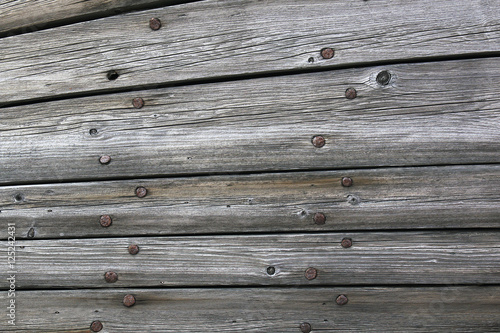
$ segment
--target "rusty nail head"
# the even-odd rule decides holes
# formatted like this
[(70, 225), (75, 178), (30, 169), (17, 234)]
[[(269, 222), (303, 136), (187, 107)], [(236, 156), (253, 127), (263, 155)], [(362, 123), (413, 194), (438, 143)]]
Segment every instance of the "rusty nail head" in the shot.
[(326, 219), (326, 215), (325, 217), (324, 213), (318, 212), (319, 213), (315, 213), (314, 217), (313, 215), (313, 220), (315, 224), (320, 225), (326, 224), (325, 223)]
[(111, 160), (111, 157), (107, 155), (105, 155), (100, 157), (99, 162), (104, 165), (109, 164)]
[(104, 277), (105, 277), (106, 282), (110, 283), (114, 283), (118, 280), (118, 276), (117, 273), (110, 271), (108, 272), (106, 272)]
[(334, 53), (335, 53), (333, 49), (331, 48), (324, 48), (321, 50), (321, 54), (322, 58), (326, 59), (330, 59), (334, 57)]
[(151, 29), (155, 31), (160, 29), (161, 27), (161, 21), (157, 18), (151, 18), (149, 24)]
[(129, 294), (125, 296), (123, 300), (123, 304), (127, 307), (129, 307), (133, 306), (136, 302), (136, 300), (134, 296)]
[(134, 255), (138, 253), (139, 252), (139, 248), (138, 245), (134, 244), (130, 245), (129, 244), (128, 250), (130, 254)]
[(144, 100), (142, 98), (138, 97), (136, 98), (134, 98), (132, 102), (133, 106), (138, 109), (142, 108), (144, 105)]
[(100, 223), (102, 227), (109, 227), (112, 223), (112, 218), (108, 215), (102, 215), (100, 218)]
[(386, 70), (379, 72), (376, 78), (376, 81), (381, 85), (388, 85), (390, 82), (391, 78), (391, 74)]
[(305, 271), (305, 275), (306, 279), (310, 280), (314, 280), (317, 276), (317, 270), (314, 268), (310, 267)]
[(141, 186), (142, 187), (137, 187), (135, 191), (137, 197), (142, 198), (146, 196), (147, 194), (147, 190), (146, 188)]
[(352, 239), (348, 238), (343, 238), (341, 242), (342, 247), (347, 248), (351, 247), (352, 245)]
[(103, 324), (99, 321), (93, 321), (90, 326), (91, 331), (94, 332), (98, 332), (102, 330), (103, 328)]
[(336, 303), (339, 305), (344, 305), (348, 303), (348, 299), (347, 296), (343, 295), (339, 295), (336, 300)]
[(314, 136), (312, 139), (312, 143), (316, 148), (320, 148), (324, 146), (326, 142), (325, 138), (322, 136)]
[(301, 332), (306, 333), (310, 333), (312, 329), (311, 325), (309, 323), (305, 322), (303, 323), (301, 323), (300, 328)]
[(353, 185), (353, 181), (352, 178), (348, 177), (343, 177), (341, 180), (341, 182), (342, 186), (347, 187), (349, 187)]
[(345, 95), (347, 99), (355, 99), (357, 97), (357, 93), (356, 89), (352, 88), (348, 88), (345, 92)]

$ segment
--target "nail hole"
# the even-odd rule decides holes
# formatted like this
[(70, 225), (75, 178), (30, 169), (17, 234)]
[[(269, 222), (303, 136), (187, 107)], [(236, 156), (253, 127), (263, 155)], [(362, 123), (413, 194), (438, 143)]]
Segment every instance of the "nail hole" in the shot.
[(27, 237), (30, 238), (34, 238), (35, 234), (35, 232), (34, 228), (30, 228), (27, 234)]
[(59, 314), (59, 311), (56, 311), (53, 313), (58, 314)]
[(312, 57), (311, 56), (308, 60), (309, 63), (314, 63), (314, 58)]
[(391, 74), (386, 70), (379, 72), (376, 78), (376, 81), (381, 85), (388, 85), (390, 82), (391, 78)]
[(356, 205), (360, 203), (360, 198), (354, 195), (348, 195), (347, 198), (347, 202), (351, 204), (352, 205)]
[(230, 205), (225, 206), (228, 208), (229, 208), (232, 206)]
[(24, 201), (25, 199), (24, 195), (21, 193), (19, 193), (15, 195), (14, 198), (15, 201), (18, 202)]
[(48, 212), (52, 212), (52, 210), (50, 209), (48, 210), (46, 211)]
[(114, 70), (112, 70), (108, 72), (107, 75), (108, 80), (112, 81), (117, 79), (119, 76), (119, 74)]
[(89, 130), (89, 134), (92, 136), (94, 136), (98, 134), (98, 130), (94, 128)]
[(276, 267), (270, 266), (268, 267), (267, 267), (266, 271), (268, 275), (274, 275), (276, 271), (275, 268)]

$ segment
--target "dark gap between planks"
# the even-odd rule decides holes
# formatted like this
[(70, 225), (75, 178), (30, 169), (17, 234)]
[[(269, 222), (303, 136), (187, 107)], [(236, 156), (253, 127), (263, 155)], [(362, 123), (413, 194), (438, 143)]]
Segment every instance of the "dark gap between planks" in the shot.
[(10, 182), (0, 183), (0, 187), (9, 187), (31, 185), (44, 185), (57, 184), (80, 183), (92, 182), (115, 181), (140, 180), (167, 179), (203, 177), (224, 176), (272, 174), (295, 173), (311, 172), (364, 170), (377, 169), (415, 168), (449, 167), (458, 166), (473, 166), (500, 165), (500, 163), (493, 162), (489, 163), (471, 163), (449, 164), (434, 164), (412, 165), (369, 166), (332, 168), (314, 168), (287, 170), (255, 170), (249, 171), (217, 172), (186, 173), (166, 174), (150, 174), (142, 176), (109, 177), (93, 178), (71, 178), (63, 179), (41, 180), (30, 180), (23, 182), (18, 182), (14, 183)]

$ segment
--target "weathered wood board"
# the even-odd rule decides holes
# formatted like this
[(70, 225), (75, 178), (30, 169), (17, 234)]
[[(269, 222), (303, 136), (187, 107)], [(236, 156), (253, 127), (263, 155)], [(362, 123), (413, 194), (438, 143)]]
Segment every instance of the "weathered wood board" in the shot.
[[(156, 289), (82, 290), (74, 291), (22, 291), (17, 293), (18, 305), (21, 309), (15, 329), (0, 323), (0, 329), (4, 332), (90, 332), (89, 327), (93, 321), (100, 321), (103, 326), (102, 332), (279, 332), (287, 333), (300, 332), (300, 324), (308, 323), (314, 332), (473, 332), (498, 332), (500, 328), (498, 309), (500, 305), (500, 287), (467, 287), (445, 286), (429, 288), (384, 288), (368, 287), (304, 288)], [(136, 303), (131, 309), (122, 305), (123, 297), (128, 294), (135, 295)], [(335, 301), (339, 294), (348, 297), (348, 303), (340, 306)], [(5, 301), (5, 293), (0, 293), (0, 300)]]
[(500, 4), (490, 0), (351, 0), (84, 0), (0, 0), (0, 227), (0, 305), (6, 307), (16, 300), (16, 327), (0, 319), (0, 332), (390, 332), (500, 332), (500, 16)]
[[(450, 2), (446, 0), (392, 1), (344, 1), (306, 0), (284, 1), (232, 0), (228, 1), (209, 0), (126, 14), (0, 39), (2, 54), (0, 64), (0, 103), (30, 100), (82, 93), (94, 93), (131, 87), (150, 87), (159, 84), (264, 73), (364, 64), (386, 61), (408, 61), (430, 57), (470, 56), (500, 52), (500, 33), (498, 29), (500, 7), (483, 0), (462, 0)], [(149, 21), (153, 16), (163, 22), (161, 30), (154, 31), (149, 28)], [(323, 59), (319, 52), (325, 48), (335, 49), (335, 56), (330, 59)], [(109, 81), (107, 73), (113, 70), (120, 76)]]
[[(500, 163), (500, 96), (500, 58), (472, 60), (395, 65), (200, 85), (74, 99), (6, 108), (0, 114), (0, 184), (13, 184), (49, 181), (129, 178), (147, 176), (231, 172), (328, 169), (388, 166)], [(375, 79), (381, 70), (389, 70), (395, 79), (387, 86), (378, 85)], [(323, 148), (315, 148), (310, 140), (319, 134), (327, 141)], [(345, 90), (350, 87), (357, 88), (358, 97), (352, 101), (345, 97)], [(132, 99), (142, 97), (145, 104), (140, 110), (132, 107)], [(100, 165), (99, 158), (104, 155), (112, 157), (109, 165)]]
[[(49, 288), (101, 288), (171, 286), (244, 286), (267, 285), (342, 285), (473, 284), (500, 284), (500, 234), (497, 230), (485, 231), (428, 231), (398, 232), (289, 234), (217, 236), (103, 238), (99, 239), (31, 240), (18, 241), (15, 268), (19, 273), (16, 281), (18, 289)], [(119, 279), (112, 284), (105, 280), (105, 272), (115, 272)], [(139, 245), (139, 254), (129, 254), (128, 247), (133, 244)], [(345, 237), (351, 239), (352, 247), (345, 247), (340, 244)], [(4, 278), (0, 283), (0, 288), (8, 287), (8, 281)], [(8, 247), (3, 242), (0, 252), (5, 253)], [(4, 271), (8, 271), (6, 262), (0, 264)], [(315, 272), (305, 272), (314, 267)]]
[[(1, 224), (16, 223), (17, 238), (64, 238), (188, 234), (212, 234), (223, 233), (354, 230), (435, 228), (500, 228), (500, 166), (496, 165), (401, 168), (378, 169), (220, 176), (54, 184), (5, 187), (0, 187)], [(100, 215), (109, 215), (113, 221), (110, 227), (101, 227)], [(134, 191), (139, 186), (147, 187), (147, 197), (138, 198)], [(314, 220), (316, 213), (323, 213), (327, 220), (318, 225)], [(350, 187), (341, 186), (342, 177), (350, 177), (354, 184)], [(0, 238), (7, 239), (7, 228), (0, 228)]]
[(0, 37), (8, 36), (20, 33), (33, 32), (62, 24), (74, 23), (80, 21), (94, 19), (101, 17), (118, 14), (127, 11), (149, 8), (153, 6), (164, 6), (184, 2), (190, 2), (192, 1), (172, 0), (88, 0), (83, 1), (79, 0), (39, 0), (35, 1), (27, 0), (2, 0), (0, 3)]

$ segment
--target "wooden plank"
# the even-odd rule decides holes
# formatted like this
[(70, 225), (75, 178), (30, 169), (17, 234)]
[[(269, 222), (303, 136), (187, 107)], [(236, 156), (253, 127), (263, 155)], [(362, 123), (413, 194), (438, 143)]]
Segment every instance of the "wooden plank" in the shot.
[[(17, 242), (15, 270), (19, 272), (16, 282), (18, 289), (35, 288), (94, 288), (188, 286), (307, 285), (427, 284), (441, 284), (448, 278), (460, 284), (495, 284), (500, 282), (500, 233), (496, 231), (475, 231), (459, 232), (427, 231), (423, 232), (290, 234), (180, 237), (120, 238), (54, 240), (26, 240)], [(115, 272), (118, 276), (118, 281), (109, 284), (104, 278), (105, 272)], [(139, 245), (139, 254), (131, 255), (127, 249), (132, 244)], [(352, 246), (345, 248), (340, 243), (345, 238), (352, 239)], [(0, 266), (4, 272), (9, 271), (5, 260)], [(0, 281), (1, 288), (8, 287), (7, 279)], [(4, 241), (0, 252), (5, 253), (8, 248)], [(310, 268), (316, 269), (316, 273), (310, 271), (306, 272)]]
[[(0, 188), (0, 221), (5, 227), (0, 229), (0, 239), (7, 239), (7, 223), (16, 223), (16, 238), (66, 238), (89, 237), (260, 232), (360, 230), (375, 229), (457, 228), (500, 228), (500, 165), (472, 166), (372, 169), (298, 173), (221, 176), (57, 184), (8, 187)], [(137, 198), (134, 192), (137, 186), (145, 186), (149, 192), (145, 198)], [(113, 224), (105, 229), (99, 222), (101, 215), (110, 215)], [(313, 217), (319, 212), (326, 216), (325, 224), (316, 224)], [(352, 187), (342, 187), (341, 177), (350, 177), (353, 181)]]
[[(0, 184), (15, 184), (39, 181), (80, 180), (199, 173), (283, 170), (299, 170), (387, 166), (500, 163), (500, 96), (500, 58), (384, 66), (190, 86), (98, 96), (6, 108), (0, 113)], [(377, 84), (375, 78), (381, 70), (389, 70), (396, 79), (393, 84), (383, 87)], [(315, 148), (310, 139), (321, 134), (327, 141), (323, 148)], [(345, 92), (348, 87), (356, 88), (359, 96), (353, 100), (345, 99)], [(145, 104), (142, 109), (133, 108), (131, 100), (137, 97), (144, 98)], [(103, 155), (112, 156), (110, 165), (101, 165), (98, 158)]]
[[(172, 289), (72, 290), (68, 291), (22, 291), (16, 293), (17, 314), (15, 327), (7, 325), (4, 319), (0, 324), (1, 332), (88, 332), (92, 321), (100, 321), (103, 326), (102, 332), (223, 332), (301, 332), (300, 325), (308, 322), (314, 332), (401, 332), (403, 327), (405, 332), (497, 332), (500, 328), (500, 287), (464, 287), (446, 286), (431, 288), (356, 288), (350, 287), (324, 288)], [(134, 295), (137, 303), (131, 308), (124, 307), (121, 302), (126, 294)], [(339, 294), (347, 296), (349, 303), (339, 306), (335, 300)], [(0, 293), (1, 304), (8, 304), (7, 293)]]
[(150, 8), (154, 6), (164, 6), (189, 1), (173, 0), (108, 0), (104, 1), (92, 0), (59, 0), (55, 1), (45, 0), (32, 1), (28, 0), (2, 0), (0, 3), (0, 36), (9, 36), (18, 33), (32, 32), (62, 24), (74, 23), (80, 21), (94, 19), (133, 10)]
[[(209, 0), (187, 4), (115, 16), (2, 39), (2, 58), (0, 64), (0, 103), (122, 88), (151, 86), (161, 83), (184, 82), (189, 80), (294, 70), (302, 70), (377, 62), (493, 53), (500, 52), (500, 34), (498, 30), (499, 7), (489, 1), (477, 0), (462, 0), (451, 2), (446, 0), (392, 1), (354, 1), (348, 5), (344, 1), (306, 0), (284, 1), (232, 0), (228, 1)], [(152, 32), (148, 22), (153, 16), (164, 22), (160, 30)], [(324, 48), (335, 48), (335, 57), (323, 60), (319, 52)], [(120, 78), (108, 81), (107, 73), (112, 70), (116, 71)]]

